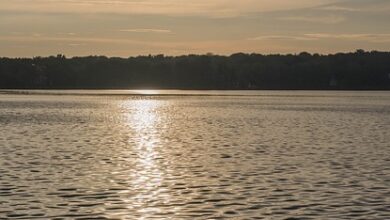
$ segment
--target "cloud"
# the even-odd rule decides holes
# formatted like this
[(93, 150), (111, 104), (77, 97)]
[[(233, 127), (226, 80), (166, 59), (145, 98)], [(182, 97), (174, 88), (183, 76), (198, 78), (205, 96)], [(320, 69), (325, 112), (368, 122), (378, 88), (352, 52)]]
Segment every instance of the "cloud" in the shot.
[(285, 41), (306, 41), (327, 40), (325, 39), (333, 40), (360, 41), (374, 43), (386, 43), (390, 42), (390, 34), (386, 33), (366, 34), (342, 34), (322, 33), (308, 33), (310, 34), (290, 35), (267, 35), (249, 38), (246, 40), (251, 40), (264, 41), (268, 40)]
[(322, 39), (344, 40), (361, 41), (363, 41), (375, 43), (381, 43), (390, 42), (390, 34), (386, 33), (368, 34), (340, 34), (320, 33), (314, 33), (310, 34), (305, 34), (304, 36), (313, 38)]
[(327, 11), (340, 12), (389, 12), (390, 8), (390, 2), (387, 0), (346, 0), (344, 1), (328, 4), (323, 5), (318, 7), (318, 9)]
[(340, 23), (346, 20), (345, 17), (341, 16), (336, 16), (332, 15), (330, 16), (298, 16), (282, 17), (277, 19), (280, 20), (286, 21), (303, 22), (318, 23), (327, 24), (335, 24)]
[(337, 11), (352, 12), (361, 11), (362, 9), (350, 7), (346, 7), (334, 5), (330, 5), (322, 7), (319, 9), (323, 10), (332, 11)]
[(122, 32), (126, 32), (141, 33), (158, 33), (162, 34), (171, 33), (173, 32), (171, 30), (163, 29), (123, 29), (118, 31)]
[(97, 38), (89, 37), (66, 37), (44, 36), (36, 37), (24, 36), (0, 36), (0, 40), (6, 41), (19, 42), (66, 42), (71, 44), (84, 43), (108, 43), (129, 44), (142, 44), (146, 42), (144, 41), (134, 40), (130, 39), (116, 38), (105, 38), (95, 37)]
[(228, 16), (236, 16), (248, 13), (264, 12), (269, 11), (287, 10), (312, 7), (339, 1), (335, 0), (296, 0), (292, 1), (278, 0), (189, 0), (135, 0), (0, 0), (1, 4), (1, 10), (6, 11), (37, 12), (35, 13), (59, 13), (63, 12), (68, 13), (114, 13), (137, 14), (149, 14), (180, 15), (184, 16), (193, 15), (203, 15), (221, 17)]
[(66, 44), (71, 47), (77, 47), (84, 46), (87, 44), (83, 43), (68, 43), (70, 44)]
[(316, 38), (303, 36), (299, 36), (283, 35), (264, 35), (266, 36), (261, 36), (249, 38), (247, 40), (261, 41), (264, 40), (292, 40), (305, 41), (316, 40)]

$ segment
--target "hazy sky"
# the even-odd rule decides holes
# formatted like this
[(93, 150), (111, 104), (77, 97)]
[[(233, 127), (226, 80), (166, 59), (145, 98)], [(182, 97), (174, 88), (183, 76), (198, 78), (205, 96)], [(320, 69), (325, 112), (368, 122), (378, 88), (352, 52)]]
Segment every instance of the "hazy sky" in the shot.
[(62, 53), (68, 56), (101, 55), (126, 57), (130, 56), (162, 53), (171, 55), (186, 54), (201, 54), (209, 52), (219, 54), (229, 54), (237, 52), (276, 53), (296, 53), (302, 51), (325, 53), (354, 50), (360, 48), (368, 50), (390, 50), (390, 0), (0, 0), (0, 56), (17, 57), (45, 56)]

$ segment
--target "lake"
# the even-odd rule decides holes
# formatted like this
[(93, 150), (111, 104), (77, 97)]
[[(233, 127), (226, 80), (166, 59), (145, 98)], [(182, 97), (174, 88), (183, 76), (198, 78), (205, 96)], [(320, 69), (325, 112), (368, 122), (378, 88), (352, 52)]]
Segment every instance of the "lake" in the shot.
[(0, 219), (223, 219), (227, 218), (244, 219), (390, 219), (390, 92), (280, 91), (112, 91), (32, 91), (24, 90), (0, 91)]

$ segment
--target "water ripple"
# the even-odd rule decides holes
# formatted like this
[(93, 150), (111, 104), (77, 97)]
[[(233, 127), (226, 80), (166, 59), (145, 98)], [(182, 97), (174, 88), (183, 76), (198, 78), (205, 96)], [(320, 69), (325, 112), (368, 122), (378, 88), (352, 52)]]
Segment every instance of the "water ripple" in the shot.
[(390, 111), (390, 95), (386, 94), (374, 99), (370, 96), (344, 97), (340, 94), (335, 96), (313, 97), (309, 95), (296, 98), (292, 96), (256, 97), (190, 96), (186, 97), (78, 96), (12, 95), (2, 94), (0, 101), (0, 219), (185, 219), (324, 219), (390, 219), (390, 118), (386, 116)]

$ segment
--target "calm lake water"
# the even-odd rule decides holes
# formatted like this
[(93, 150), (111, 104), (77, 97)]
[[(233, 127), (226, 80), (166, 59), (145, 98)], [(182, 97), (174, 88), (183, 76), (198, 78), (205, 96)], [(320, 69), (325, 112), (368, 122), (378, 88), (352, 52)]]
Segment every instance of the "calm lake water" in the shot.
[(205, 91), (27, 91), (0, 91), (0, 182), (0, 219), (166, 219), (221, 219), (225, 218), (250, 219), (390, 219), (390, 92), (361, 92), (243, 91), (227, 92)]

